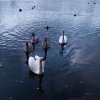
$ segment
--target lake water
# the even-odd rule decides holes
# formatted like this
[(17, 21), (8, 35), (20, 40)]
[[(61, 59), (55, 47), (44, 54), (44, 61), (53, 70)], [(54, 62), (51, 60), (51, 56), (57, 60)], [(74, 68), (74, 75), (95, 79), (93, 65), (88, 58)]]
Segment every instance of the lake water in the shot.
[[(0, 3), (0, 100), (58, 100), (99, 100), (100, 98), (100, 40), (100, 1), (96, 0), (94, 5), (94, 0), (47, 0), (17, 1), (11, 0), (5, 1), (1, 0)], [(45, 66), (45, 73), (43, 77), (42, 84), (42, 89), (38, 91), (39, 76), (31, 74), (28, 65), (25, 64), (26, 58), (25, 54), (23, 50), (23, 47), (27, 41), (30, 42), (32, 33), (35, 33), (40, 39), (40, 43), (36, 45), (35, 52), (33, 52), (29, 55), (33, 56), (36, 54), (43, 56), (44, 53), (41, 47), (41, 43), (44, 41), (44, 37), (47, 37), (51, 47), (48, 51), (47, 58)], [(68, 38), (68, 44), (64, 47), (63, 54), (64, 55), (60, 54), (61, 49), (58, 41), (60, 36), (62, 32), (62, 29), (65, 29), (65, 34)], [(46, 26), (50, 26), (49, 30), (46, 30)], [(19, 12), (19, 8), (21, 8), (23, 12)], [(32, 10), (32, 6), (37, 6)], [(74, 14), (78, 15), (75, 18)]]

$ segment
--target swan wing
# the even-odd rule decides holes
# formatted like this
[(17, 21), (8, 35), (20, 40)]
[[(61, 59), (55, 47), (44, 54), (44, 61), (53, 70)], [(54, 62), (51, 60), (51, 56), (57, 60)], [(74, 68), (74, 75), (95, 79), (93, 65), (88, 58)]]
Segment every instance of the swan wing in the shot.
[[(44, 58), (42, 57), (37, 56), (39, 55), (35, 55), (35, 57), (29, 57), (28, 64), (29, 62), (29, 67), (33, 73), (34, 72), (36, 74), (41, 74), (40, 69), (41, 65), (40, 64), (40, 60)], [(45, 62), (46, 61), (42, 60), (42, 72), (44, 72), (44, 68)], [(35, 58), (35, 59), (34, 60), (34, 58)]]
[(42, 71), (44, 74), (44, 69), (45, 61), (42, 61)]
[(34, 57), (29, 57), (28, 63), (29, 65), (29, 69), (30, 67), (31, 71), (37, 74), (39, 74), (39, 65), (38, 60), (35, 60)]
[(67, 36), (64, 36), (64, 43), (67, 43)]
[(63, 38), (64, 37), (60, 36), (59, 41), (59, 43), (62, 43), (63, 42)]
[[(59, 41), (60, 45), (61, 44), (63, 43), (63, 36), (60, 36)], [(68, 43), (67, 42), (67, 36), (64, 36), (64, 43)]]

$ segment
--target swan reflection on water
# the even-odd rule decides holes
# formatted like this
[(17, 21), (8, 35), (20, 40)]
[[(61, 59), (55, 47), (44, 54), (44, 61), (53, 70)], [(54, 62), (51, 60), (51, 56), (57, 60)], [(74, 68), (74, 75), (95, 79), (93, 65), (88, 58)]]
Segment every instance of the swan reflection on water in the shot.
[(44, 74), (44, 73), (40, 75), (38, 75), (34, 73), (30, 70), (29, 73), (29, 78), (32, 79), (35, 77), (38, 77), (39, 79), (38, 88), (37, 88), (40, 92), (44, 93), (44, 91), (42, 85)]
[(60, 54), (62, 54), (63, 56), (64, 46), (66, 45), (62, 44), (61, 45), (61, 49)]

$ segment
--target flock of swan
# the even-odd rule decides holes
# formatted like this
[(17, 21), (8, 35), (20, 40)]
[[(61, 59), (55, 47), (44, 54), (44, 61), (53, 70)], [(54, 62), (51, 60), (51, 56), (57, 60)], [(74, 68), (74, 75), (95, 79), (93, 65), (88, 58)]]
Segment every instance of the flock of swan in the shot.
[[(39, 38), (34, 35), (36, 34), (33, 33), (31, 41), (31, 43), (30, 45), (27, 41), (25, 47), (24, 48), (25, 54), (26, 52), (27, 59), (26, 63), (27, 63), (29, 67), (32, 72), (38, 75), (40, 75), (44, 73), (44, 69), (45, 63), (47, 52), (50, 47), (49, 42), (48, 44), (47, 38), (44, 39), (44, 43), (42, 45), (43, 50), (44, 48), (45, 53), (44, 57), (40, 57), (39, 55), (35, 55), (33, 58), (33, 56), (29, 56), (29, 54), (33, 49), (34, 51), (34, 45), (38, 43), (39, 43)], [(62, 33), (62, 34), (59, 39), (59, 43), (62, 45), (65, 45), (67, 42), (67, 36), (64, 35), (64, 29)]]

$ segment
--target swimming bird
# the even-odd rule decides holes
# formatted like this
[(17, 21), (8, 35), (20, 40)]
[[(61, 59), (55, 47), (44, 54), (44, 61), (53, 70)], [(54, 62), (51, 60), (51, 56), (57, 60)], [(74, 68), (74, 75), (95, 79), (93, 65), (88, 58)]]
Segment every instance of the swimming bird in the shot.
[(95, 2), (92, 4), (97, 4)]
[(36, 7), (34, 6), (31, 8), (34, 9)]
[(44, 57), (41, 57), (37, 55), (35, 55), (35, 57), (30, 56), (32, 57), (29, 57), (28, 61), (29, 67), (33, 73), (40, 75), (44, 73), (45, 59), (46, 61), (47, 55), (47, 51), (49, 47), (50, 49), (50, 47), (47, 42), (47, 41), (46, 37), (45, 40), (43, 44), (45, 44), (43, 46), (44, 50), (45, 54), (44, 52)]
[(44, 57), (40, 57), (37, 55), (34, 56), (36, 57), (29, 57), (28, 62), (29, 67), (32, 72), (36, 74), (40, 75), (44, 73), (44, 69), (45, 61), (43, 58)]
[(21, 10), (23, 9), (19, 9), (19, 12), (23, 11)]
[(35, 55), (35, 57), (30, 56), (28, 60), (28, 64), (31, 71), (36, 74), (39, 75), (43, 74), (44, 73), (44, 69), (46, 57), (46, 52), (44, 57), (41, 57), (37, 55)]
[(67, 42), (67, 36), (64, 35), (64, 28), (61, 36), (60, 35), (59, 42), (61, 44), (66, 44)]
[(50, 47), (50, 46), (47, 40), (47, 38), (45, 38), (43, 45), (42, 43), (42, 47), (46, 52)]
[(39, 42), (39, 38), (35, 36), (34, 32), (32, 35), (31, 43), (34, 44), (38, 43)]
[(48, 30), (50, 27), (48, 26), (44, 27)]
[(24, 49), (25, 54), (26, 53), (30, 53), (33, 49), (32, 45), (30, 43), (26, 42), (26, 44), (23, 49)]
[(76, 14), (73, 15), (76, 17)]

